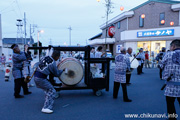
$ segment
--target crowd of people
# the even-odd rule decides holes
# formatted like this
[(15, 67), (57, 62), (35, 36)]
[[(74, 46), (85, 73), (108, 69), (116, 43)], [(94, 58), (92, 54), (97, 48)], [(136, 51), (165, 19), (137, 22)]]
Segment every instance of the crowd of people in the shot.
[[(167, 109), (169, 120), (176, 120), (176, 118), (172, 115), (176, 114), (176, 111), (174, 103), (176, 98), (178, 101), (180, 106), (180, 40), (173, 40), (170, 45), (170, 50), (166, 52), (166, 48), (163, 47), (161, 52), (157, 55), (155, 59), (158, 61), (158, 67), (160, 71), (159, 74), (161, 79), (166, 81), (165, 87), (165, 91), (164, 95), (166, 96)], [(129, 61), (131, 60), (127, 58), (127, 56), (130, 57), (133, 55), (129, 54), (130, 52), (126, 55), (125, 54), (126, 50), (123, 47), (121, 50), (121, 54), (116, 56), (115, 59), (116, 66), (115, 67), (114, 89), (113, 93), (113, 97), (116, 98), (117, 98), (118, 90), (121, 83), (122, 86), (124, 102), (131, 102), (131, 100), (129, 98), (128, 100), (126, 86), (129, 82), (129, 78), (127, 75), (127, 74), (130, 70), (130, 65), (132, 61)], [(134, 57), (138, 60), (139, 64), (137, 68), (137, 73), (138, 75), (143, 74), (143, 66), (144, 62), (146, 63), (145, 67), (149, 67), (148, 63), (148, 56), (149, 56), (147, 52), (145, 52), (145, 56), (142, 48), (140, 48), (138, 53)], [(131, 51), (131, 48), (128, 48), (127, 52), (128, 51)]]
[[(167, 103), (167, 108), (168, 114), (172, 114), (176, 113), (174, 103), (176, 97), (180, 105), (180, 75), (179, 77), (180, 71), (180, 40), (173, 40), (170, 45), (170, 51), (166, 52), (166, 48), (162, 48), (162, 50), (155, 58), (158, 62), (158, 66), (160, 73), (160, 79), (166, 80), (165, 94)], [(130, 85), (131, 73), (133, 69), (131, 68), (131, 64), (134, 59), (138, 60), (137, 74), (139, 75), (143, 74), (143, 67), (145, 63), (145, 68), (150, 68), (149, 61), (149, 55), (147, 50), (145, 53), (141, 47), (136, 55), (132, 55), (132, 48), (130, 47), (126, 50), (123, 46), (121, 49), (121, 53), (115, 57), (114, 81), (113, 94), (113, 99), (117, 99), (119, 89), (120, 85), (122, 86), (123, 98), (124, 102), (133, 102), (129, 98), (127, 92), (127, 85)], [(34, 73), (34, 80), (37, 87), (42, 89), (45, 93), (45, 100), (44, 105), (41, 111), (45, 113), (52, 113), (52, 110), (56, 92), (51, 82), (47, 80), (47, 76), (59, 77), (66, 69), (60, 70), (57, 67), (56, 61), (60, 59), (60, 51), (55, 50), (50, 54), (45, 56), (40, 59), (38, 66)], [(31, 53), (28, 48), (30, 46), (26, 45), (24, 47), (24, 51), (20, 51), (18, 45), (14, 44), (10, 47), (13, 49), (12, 63), (13, 61), (13, 67), (12, 71), (14, 79), (14, 98), (22, 98), (25, 96), (20, 95), (21, 87), (23, 88), (24, 95), (28, 95), (33, 93), (29, 91), (27, 84), (24, 80), (27, 76), (31, 76), (32, 73), (31, 68), (31, 62), (32, 60)], [(106, 57), (105, 52), (102, 51), (103, 47), (99, 46), (96, 52), (94, 47), (91, 48), (90, 57), (93, 58), (101, 58)], [(97, 66), (97, 68), (101, 70), (102, 64), (97, 63), (96, 65), (94, 62), (93, 66)], [(5, 64), (6, 59), (3, 54), (0, 61)], [(135, 58), (130, 62), (130, 57)]]
[[(165, 91), (164, 95), (166, 96), (167, 109), (169, 120), (176, 120), (176, 118), (172, 115), (176, 114), (176, 112), (174, 104), (176, 97), (180, 106), (180, 40), (173, 40), (170, 45), (170, 50), (166, 51), (166, 47), (162, 47), (162, 49), (157, 55), (154, 59), (154, 56), (152, 53), (153, 59), (152, 65), (155, 60), (158, 62), (159, 74), (160, 79), (166, 81), (165, 85)], [(144, 64), (145, 64), (145, 68), (150, 68), (149, 56), (148, 51), (143, 52), (143, 48), (140, 48), (138, 53), (136, 55), (132, 55), (132, 49), (130, 46), (126, 51), (126, 49), (122, 47), (121, 49), (121, 53), (115, 57), (115, 64), (114, 77), (113, 98), (115, 99), (117, 98), (120, 85), (122, 86), (123, 96), (124, 103), (125, 102), (132, 102), (132, 100), (128, 98), (127, 92), (127, 88), (126, 86), (131, 84), (130, 81), (132, 68), (131, 70), (131, 64), (134, 59), (130, 61), (129, 57), (133, 57), (138, 61), (137, 74), (138, 75), (144, 74), (143, 69)], [(97, 52), (98, 56), (98, 57), (102, 57), (102, 51), (101, 53)]]

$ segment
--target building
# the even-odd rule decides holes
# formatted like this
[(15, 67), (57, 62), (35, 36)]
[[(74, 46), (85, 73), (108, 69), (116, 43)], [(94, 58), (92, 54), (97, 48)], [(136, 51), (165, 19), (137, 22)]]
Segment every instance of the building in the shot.
[(109, 50), (115, 55), (120, 52), (119, 49), (121, 46), (125, 46), (126, 48), (131, 47), (132, 47), (134, 52), (136, 52), (140, 48), (144, 48), (145, 52), (146, 50), (150, 51), (150, 53), (154, 52), (156, 56), (156, 54), (160, 51), (162, 47), (166, 47), (169, 50), (170, 42), (175, 39), (180, 39), (180, 1), (164, 0), (148, 0), (148, 1), (138, 6), (115, 17), (108, 21), (108, 25), (106, 27), (106, 23), (102, 24), (100, 28), (103, 32), (89, 39), (89, 44), (95, 46), (100, 45), (105, 46), (105, 33), (108, 28), (113, 25), (115, 26), (115, 34), (113, 38), (108, 37), (106, 40), (106, 45)]
[(33, 38), (29, 39), (31, 38), (26, 38), (26, 42), (24, 38), (3, 38), (2, 43), (3, 41), (3, 47), (6, 48), (10, 48), (12, 44), (18, 44), (21, 50), (22, 49), (23, 51), (24, 47), (25, 42), (26, 43), (31, 45), (34, 44), (34, 39)]

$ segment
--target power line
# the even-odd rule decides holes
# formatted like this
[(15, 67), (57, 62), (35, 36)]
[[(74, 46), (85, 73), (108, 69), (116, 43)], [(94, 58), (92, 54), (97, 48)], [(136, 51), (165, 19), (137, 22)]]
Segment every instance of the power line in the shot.
[(65, 27), (61, 28), (63, 27), (55, 27), (43, 26), (39, 26), (37, 27), (41, 28), (54, 29), (64, 29), (64, 30), (68, 28)]
[(21, 18), (23, 16), (22, 11), (21, 12), (20, 6), (18, 2), (18, 0), (16, 0), (16, 3), (20, 13)]
[(10, 3), (10, 5), (6, 7), (1, 10), (0, 11), (1, 12), (2, 12), (12, 6), (15, 2), (14, 0), (12, 1), (14, 2)]
[(12, 10), (1, 12), (1, 14), (9, 13), (10, 12), (14, 11), (13, 8)]

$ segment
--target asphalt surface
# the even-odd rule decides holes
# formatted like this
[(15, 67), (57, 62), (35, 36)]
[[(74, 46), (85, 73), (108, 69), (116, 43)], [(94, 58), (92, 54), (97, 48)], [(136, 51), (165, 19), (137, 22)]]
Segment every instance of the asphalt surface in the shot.
[[(25, 98), (19, 99), (15, 99), (13, 95), (14, 90), (14, 81), (12, 80), (8, 82), (4, 82), (4, 72), (0, 71), (0, 120), (126, 120), (125, 114), (165, 114), (166, 112), (166, 102), (164, 94), (160, 89), (164, 83), (164, 81), (160, 80), (158, 74), (158, 68), (153, 69), (144, 69), (144, 74), (140, 75), (136, 75), (136, 70), (134, 70), (131, 77), (131, 81), (132, 85), (128, 86), (127, 89), (129, 98), (133, 100), (131, 103), (127, 103), (123, 102), (122, 89), (120, 88), (119, 92), (118, 99), (113, 99), (112, 95), (113, 91), (114, 70), (110, 70), (110, 91), (108, 92), (102, 90), (103, 93), (102, 96), (98, 97), (93, 94), (92, 90), (68, 90), (60, 91), (60, 97), (55, 100), (54, 109), (54, 114), (48, 114), (40, 113), (44, 102), (44, 94), (42, 90), (35, 87), (30, 87), (29, 91), (33, 91), (31, 95), (26, 95)], [(177, 114), (180, 115), (180, 110), (178, 102), (177, 103), (177, 99), (175, 103)], [(160, 118), (155, 118), (151, 120), (160, 120)], [(136, 118), (128, 118), (131, 119), (136, 120)], [(144, 117), (144, 120), (150, 119)], [(163, 120), (166, 118), (161, 118)], [(22, 89), (21, 92), (22, 95)]]

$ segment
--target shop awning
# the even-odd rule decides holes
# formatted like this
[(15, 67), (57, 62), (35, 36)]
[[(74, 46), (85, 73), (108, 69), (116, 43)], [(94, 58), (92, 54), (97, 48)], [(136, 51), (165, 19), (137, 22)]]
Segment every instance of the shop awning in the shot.
[(114, 44), (115, 42), (115, 38), (106, 38), (106, 40), (104, 39), (99, 39), (89, 40), (89, 45), (93, 45), (106, 44)]
[[(145, 41), (149, 40), (147, 41), (163, 40), (169, 40), (180, 39), (180, 35), (179, 33), (180, 29), (179, 25), (178, 27), (173, 27), (159, 28), (149, 29), (133, 30), (129, 30), (121, 32), (121, 41), (125, 41), (123, 42), (129, 41), (133, 42), (138, 41)], [(173, 30), (173, 34), (171, 35), (164, 34), (168, 31), (170, 30)], [(138, 33), (141, 33), (142, 34), (141, 38)], [(154, 34), (158, 34), (160, 36), (154, 36)], [(151, 35), (146, 35), (149, 34)]]

